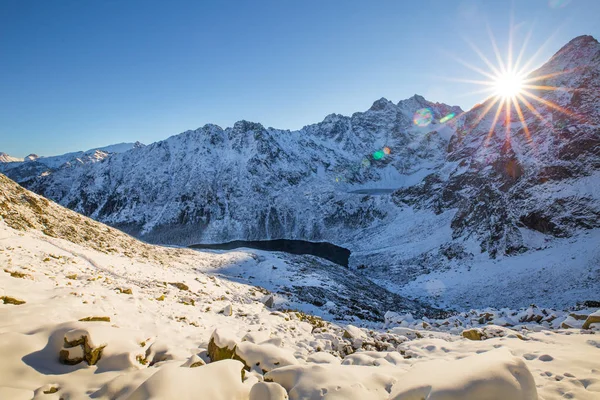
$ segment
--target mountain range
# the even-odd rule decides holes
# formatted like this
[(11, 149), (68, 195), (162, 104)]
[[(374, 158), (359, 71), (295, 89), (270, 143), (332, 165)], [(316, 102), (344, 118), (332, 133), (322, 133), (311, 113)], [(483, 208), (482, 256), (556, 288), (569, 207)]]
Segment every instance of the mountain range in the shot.
[[(196, 243), (217, 243), (237, 240), (296, 239), (330, 242), (351, 249), (350, 268), (398, 294), (423, 298), (438, 306), (525, 306), (534, 300), (546, 306), (567, 306), (597, 295), (600, 264), (600, 44), (590, 35), (573, 39), (528, 78), (538, 78), (532, 92), (538, 99), (519, 113), (496, 112), (492, 97), (467, 112), (455, 106), (431, 102), (418, 95), (396, 103), (383, 98), (375, 101), (369, 110), (348, 116), (332, 114), (320, 122), (295, 131), (266, 128), (257, 122), (239, 121), (229, 129), (210, 124), (149, 145), (127, 144), (118, 149), (73, 153), (63, 156), (16, 161), (3, 154), (0, 171), (29, 189), (78, 212), (118, 228), (148, 242), (185, 246)], [(509, 299), (502, 290), (513, 289)]]

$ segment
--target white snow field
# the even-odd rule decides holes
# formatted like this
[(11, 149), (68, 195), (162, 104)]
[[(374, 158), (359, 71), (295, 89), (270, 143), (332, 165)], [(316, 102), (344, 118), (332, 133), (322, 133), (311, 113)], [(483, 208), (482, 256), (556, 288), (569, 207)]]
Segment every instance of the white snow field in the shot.
[[(568, 312), (531, 307), (525, 310), (476, 310), (437, 319), (387, 312), (385, 323), (355, 321), (355, 326), (325, 321), (305, 313), (284, 309), (302, 305), (286, 303), (285, 299), (272, 303), (268, 290), (216, 276), (219, 272), (265, 267), (265, 256), (280, 266), (285, 260), (265, 252), (239, 251), (218, 254), (146, 245), (116, 230), (79, 215), (27, 191), (0, 175), (0, 399), (224, 399), (341, 399), (450, 400), (600, 399), (600, 315), (595, 307)], [(272, 276), (285, 280), (286, 274)]]

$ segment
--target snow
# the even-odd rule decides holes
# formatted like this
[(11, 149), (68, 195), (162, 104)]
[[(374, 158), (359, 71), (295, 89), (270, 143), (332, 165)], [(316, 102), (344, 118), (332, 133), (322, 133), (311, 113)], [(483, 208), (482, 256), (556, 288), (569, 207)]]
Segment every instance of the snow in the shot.
[(248, 400), (249, 390), (242, 382), (242, 372), (243, 366), (241, 362), (234, 360), (223, 360), (198, 368), (185, 368), (174, 365), (163, 366), (160, 370), (139, 386), (127, 399), (132, 400), (163, 399), (171, 399), (192, 400), (200, 397), (217, 400)]
[[(386, 399), (405, 395), (408, 390), (430, 390), (432, 400), (449, 391), (469, 399), (480, 384), (512, 394), (510, 398), (529, 398), (532, 375), (541, 400), (565, 398), (594, 399), (598, 393), (594, 374), (600, 369), (600, 341), (594, 339), (597, 328), (586, 331), (559, 328), (569, 312), (542, 309), (473, 311), (441, 320), (389, 313), (386, 325), (357, 320), (352, 326), (326, 322), (320, 327), (299, 320), (295, 313), (269, 310), (261, 301), (265, 294), (254, 286), (231, 280), (218, 272), (253, 261), (254, 254), (242, 251), (211, 253), (156, 247), (133, 241), (126, 250), (104, 253), (89, 246), (48, 236), (36, 230), (15, 230), (0, 220), (0, 263), (7, 271), (27, 274), (22, 279), (0, 270), (0, 295), (25, 299), (24, 305), (0, 304), (0, 394), (7, 398), (30, 398), (36, 395), (79, 399), (91, 395), (99, 399), (190, 398), (202, 394), (215, 399), (248, 399), (265, 393), (280, 399), (284, 389), (290, 399), (309, 398), (348, 399)], [(66, 343), (87, 336), (89, 346), (105, 346), (96, 366), (84, 362), (71, 366), (58, 363), (58, 354)], [(241, 374), (244, 363), (236, 360), (210, 361), (206, 351), (211, 335), (219, 345), (239, 349), (240, 358), (259, 367)], [(461, 331), (473, 326), (484, 332), (482, 341), (461, 338)], [(285, 264), (278, 256), (260, 252), (266, 266)], [(519, 324), (508, 328), (486, 325), (503, 318)], [(69, 212), (58, 208), (53, 211), (67, 225), (72, 223)], [(598, 310), (591, 308), (574, 312), (580, 322)], [(110, 317), (110, 322), (83, 322), (85, 317)], [(231, 317), (219, 312), (226, 304), (233, 306)], [(66, 350), (77, 352), (81, 357), (84, 349), (80, 345)], [(42, 395), (50, 386), (58, 390), (54, 395)], [(106, 227), (87, 221), (99, 233)], [(186, 283), (187, 290), (176, 287), (168, 282)], [(182, 304), (183, 299), (195, 299), (195, 305)], [(116, 288), (129, 288), (133, 294), (125, 294)], [(260, 384), (264, 378), (280, 385)], [(291, 277), (285, 274), (275, 277), (283, 281)], [(517, 372), (521, 380), (509, 380)], [(114, 241), (125, 243), (125, 236)], [(348, 330), (352, 339), (343, 337)]]
[(597, 298), (598, 292), (597, 276), (600, 271), (600, 229), (585, 232), (572, 238), (556, 239), (551, 243), (545, 242), (546, 248), (525, 253), (517, 257), (508, 257), (495, 260), (481, 260), (444, 271), (435, 271), (417, 278), (397, 290), (401, 295), (432, 299), (437, 304), (460, 309), (471, 308), (483, 308), (492, 304), (514, 307), (529, 303), (548, 306), (568, 307), (575, 305), (578, 301)]
[(534, 379), (521, 358), (514, 357), (507, 349), (489, 351), (484, 353), (449, 362), (444, 360), (417, 364), (397, 383), (393, 385), (389, 400), (483, 400), (534, 400), (538, 398)]

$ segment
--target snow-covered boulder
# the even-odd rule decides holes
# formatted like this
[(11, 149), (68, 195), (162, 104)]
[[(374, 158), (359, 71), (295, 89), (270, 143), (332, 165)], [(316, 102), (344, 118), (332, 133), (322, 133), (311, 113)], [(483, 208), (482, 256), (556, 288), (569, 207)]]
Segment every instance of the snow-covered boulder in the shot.
[(126, 400), (166, 399), (190, 399), (202, 398), (214, 400), (248, 400), (249, 388), (242, 383), (243, 364), (236, 360), (224, 360), (196, 368), (184, 368), (171, 364), (163, 366), (153, 375), (138, 387)]
[(589, 329), (592, 323), (593, 324), (600, 323), (600, 310), (597, 311), (589, 315), (585, 321), (582, 327), (584, 329)]
[(253, 385), (249, 395), (249, 400), (285, 400), (289, 399), (288, 395), (285, 389), (280, 385), (276, 383), (272, 382), (260, 382)]
[(318, 364), (340, 364), (341, 360), (333, 355), (327, 352), (318, 352), (308, 356), (307, 361), (311, 363)]
[(236, 338), (230, 333), (222, 329), (216, 329), (212, 334), (209, 342), (208, 349), (208, 353), (210, 358), (213, 362), (221, 360), (232, 359), (234, 358), (234, 350), (236, 346)]
[(222, 330), (215, 330), (211, 336), (208, 349), (209, 355), (212, 361), (228, 359), (235, 359), (244, 363), (245, 367), (248, 371), (255, 369), (264, 373), (280, 367), (297, 364), (298, 362), (291, 352), (272, 343), (270, 339), (266, 342), (256, 344), (249, 341), (239, 341), (229, 333)]
[(264, 373), (281, 367), (298, 364), (298, 362), (292, 353), (287, 350), (268, 343), (264, 344), (256, 344), (249, 342), (241, 342), (234, 348), (235, 359), (241, 360), (249, 370), (250, 369), (257, 366)]
[(322, 364), (320, 365), (299, 365), (275, 369), (265, 375), (265, 380), (276, 382), (286, 389), (291, 400), (328, 398), (350, 400), (387, 400), (389, 395), (388, 389), (406, 372), (402, 369), (395, 367), (380, 367), (376, 368), (364, 366)]
[(393, 385), (389, 400), (483, 400), (538, 400), (535, 380), (522, 359), (512, 356), (508, 350), (500, 349), (454, 361), (433, 361), (414, 365), (398, 382)]
[(139, 331), (125, 329), (108, 326), (97, 322), (77, 324), (82, 328), (72, 329), (64, 334), (63, 345), (59, 352), (59, 362), (68, 365), (76, 365), (85, 361), (89, 366), (98, 365), (101, 371), (118, 370), (132, 368), (143, 368), (148, 358), (147, 350), (145, 355), (139, 339), (142, 335)]

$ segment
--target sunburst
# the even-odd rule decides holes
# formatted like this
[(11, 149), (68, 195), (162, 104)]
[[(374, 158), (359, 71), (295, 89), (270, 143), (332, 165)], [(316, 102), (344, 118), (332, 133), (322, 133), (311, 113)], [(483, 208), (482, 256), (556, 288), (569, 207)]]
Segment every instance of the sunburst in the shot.
[(503, 58), (492, 32), (488, 27), (488, 32), (492, 48), (496, 59), (496, 63), (490, 61), (478, 47), (466, 38), (465, 42), (471, 47), (487, 68), (483, 69), (452, 55), (455, 60), (483, 77), (483, 79), (453, 79), (451, 80), (477, 85), (484, 88), (468, 93), (469, 95), (477, 93), (488, 95), (482, 103), (475, 106), (483, 109), (475, 120), (472, 129), (475, 129), (488, 114), (494, 116), (484, 144), (488, 145), (496, 131), (496, 127), (500, 122), (506, 127), (505, 134), (505, 141), (511, 141), (511, 123), (514, 114), (522, 126), (527, 141), (532, 142), (531, 132), (526, 120), (525, 112), (528, 111), (543, 123), (553, 129), (552, 123), (543, 116), (544, 111), (550, 109), (558, 111), (570, 117), (577, 119), (581, 118), (570, 111), (551, 101), (538, 96), (535, 92), (552, 91), (575, 91), (580, 89), (553, 86), (542, 83), (549, 79), (561, 75), (572, 73), (573, 69), (540, 76), (532, 76), (534, 59), (540, 52), (540, 48), (529, 60), (522, 62), (531, 36), (531, 30), (522, 42), (517, 57), (513, 59), (514, 43), (514, 28), (512, 24), (509, 30), (508, 51), (505, 59)]

